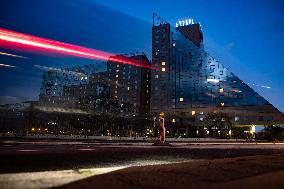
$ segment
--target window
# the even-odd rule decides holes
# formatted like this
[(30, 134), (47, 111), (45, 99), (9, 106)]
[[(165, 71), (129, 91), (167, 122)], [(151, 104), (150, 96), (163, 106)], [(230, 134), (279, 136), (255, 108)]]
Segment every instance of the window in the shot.
[(178, 99), (180, 100), (178, 101), (183, 102), (184, 100), (184, 98), (182, 97)]
[(130, 87), (127, 87), (128, 92), (130, 89)]
[(115, 76), (118, 77), (118, 75)]
[(167, 70), (164, 68), (162, 68), (162, 71), (165, 72)]
[(174, 123), (176, 122), (174, 117), (172, 120), (173, 124)]
[(192, 111), (192, 115), (195, 115), (197, 113), (194, 111)]
[(155, 75), (155, 78), (158, 79), (159, 77), (159, 75)]
[(224, 102), (222, 102), (219, 104), (223, 107), (225, 105)]
[(219, 89), (220, 93), (224, 93), (224, 88), (221, 88)]
[(164, 60), (162, 63), (163, 66), (167, 64), (166, 63)]

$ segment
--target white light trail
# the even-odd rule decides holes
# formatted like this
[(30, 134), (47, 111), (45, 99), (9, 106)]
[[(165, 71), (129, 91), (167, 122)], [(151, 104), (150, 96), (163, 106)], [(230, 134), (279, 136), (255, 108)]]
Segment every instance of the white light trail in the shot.
[(9, 53), (1, 52), (0, 51), (0, 55), (9, 56), (19, 58), (27, 59), (27, 57), (22, 56)]
[(15, 68), (16, 66), (5, 64), (0, 64), (0, 67), (8, 67)]

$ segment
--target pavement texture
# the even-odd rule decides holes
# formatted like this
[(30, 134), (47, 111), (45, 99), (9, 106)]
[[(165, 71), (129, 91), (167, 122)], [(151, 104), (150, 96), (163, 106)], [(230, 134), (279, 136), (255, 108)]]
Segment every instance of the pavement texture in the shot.
[(198, 188), (228, 188), (232, 189), (237, 188), (284, 188), (284, 143), (245, 143), (241, 142), (227, 143), (217, 143), (213, 142), (207, 143), (171, 143), (171, 146), (154, 146), (150, 143), (97, 141), (90, 142), (80, 141), (28, 140), (22, 140), (10, 139), (0, 141), (0, 189), (19, 189), (68, 188), (131, 188)]
[(132, 167), (119, 170), (105, 174), (91, 177), (62, 186), (57, 189), (67, 189), (88, 188), (105, 189), (112, 188), (131, 189), (135, 188), (139, 189), (176, 188), (193, 188), (197, 189), (202, 188), (223, 189), (228, 188), (232, 189), (249, 188), (262, 188), (266, 189), (273, 188), (284, 188), (284, 154), (279, 154), (275, 155), (263, 155), (221, 159), (207, 160), (200, 160), (192, 162), (178, 163), (162, 165), (156, 165), (137, 167)]

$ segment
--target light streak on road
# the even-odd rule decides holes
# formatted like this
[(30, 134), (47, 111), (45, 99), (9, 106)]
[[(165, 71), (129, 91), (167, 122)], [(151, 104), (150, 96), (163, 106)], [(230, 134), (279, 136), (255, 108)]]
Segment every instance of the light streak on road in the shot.
[(100, 168), (94, 168), (76, 169), (72, 170), (72, 169), (67, 170), (53, 171), (31, 172), (16, 173), (12, 173), (0, 174), (0, 186), (4, 188), (19, 188), (23, 189), (44, 188), (49, 188), (61, 186), (73, 182), (88, 178), (93, 176), (105, 174), (120, 170), (127, 168), (136, 166), (159, 165), (175, 163), (188, 162), (193, 160), (178, 159), (173, 161), (163, 160), (147, 160), (139, 159), (141, 160), (129, 161), (125, 162), (123, 165), (115, 164), (112, 166)]
[(14, 49), (29, 50), (33, 52), (39, 52), (59, 54), (85, 58), (90, 59), (109, 61), (141, 67), (155, 69), (152, 65), (147, 62), (143, 62), (129, 58), (121, 56), (117, 56), (111, 53), (101, 51), (80, 46), (61, 42), (30, 35), (25, 34), (4, 29), (0, 29), (0, 46), (13, 48)]
[(5, 64), (0, 64), (0, 67), (8, 67), (15, 68), (16, 66)]
[(8, 53), (2, 52), (0, 52), (0, 55), (9, 56), (19, 58), (27, 59), (27, 57), (22, 56)]
[(119, 170), (126, 168), (126, 166), (115, 166), (113, 167), (84, 169), (70, 170), (50, 171), (34, 172), (14, 173), (0, 174), (0, 188), (19, 188), (23, 189), (44, 188), (49, 188), (61, 186), (66, 184), (84, 179), (92, 176), (104, 174)]

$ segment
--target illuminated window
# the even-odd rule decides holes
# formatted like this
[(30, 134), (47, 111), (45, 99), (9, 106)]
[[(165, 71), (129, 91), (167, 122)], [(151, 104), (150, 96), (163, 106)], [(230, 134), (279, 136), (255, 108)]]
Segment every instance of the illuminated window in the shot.
[(192, 115), (195, 115), (197, 113), (194, 111), (192, 111)]
[(115, 76), (118, 77), (118, 75)]
[(119, 65), (116, 66), (119, 67)]
[(85, 77), (85, 80), (87, 80), (87, 77)]
[(173, 44), (174, 48), (176, 45), (174, 42)]
[(184, 98), (180, 97), (182, 98), (179, 98), (179, 101), (182, 102), (184, 101)]
[(162, 68), (162, 71), (165, 72), (167, 70), (164, 68)]
[(159, 75), (155, 75), (155, 78), (158, 79), (159, 77)]
[(128, 92), (130, 89), (130, 87), (127, 87)]
[(119, 70), (116, 70), (116, 72), (119, 72)]
[(172, 120), (173, 124), (174, 123), (176, 122), (174, 117)]
[(221, 102), (220, 105), (223, 106), (225, 105), (224, 102)]
[(117, 91), (114, 92), (117, 93)]
[(224, 88), (221, 88), (219, 89), (220, 93), (224, 93)]
[(166, 63), (164, 60), (162, 63), (163, 66), (167, 64)]

